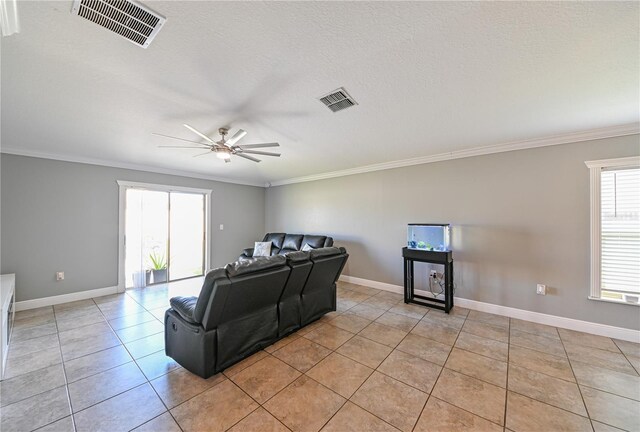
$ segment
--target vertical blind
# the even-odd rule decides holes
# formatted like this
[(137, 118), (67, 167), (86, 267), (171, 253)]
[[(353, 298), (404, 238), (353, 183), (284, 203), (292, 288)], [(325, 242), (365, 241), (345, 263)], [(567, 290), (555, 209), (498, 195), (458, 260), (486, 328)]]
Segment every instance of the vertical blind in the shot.
[(640, 293), (640, 168), (616, 169), (602, 171), (601, 176), (601, 290), (606, 291), (625, 293)]

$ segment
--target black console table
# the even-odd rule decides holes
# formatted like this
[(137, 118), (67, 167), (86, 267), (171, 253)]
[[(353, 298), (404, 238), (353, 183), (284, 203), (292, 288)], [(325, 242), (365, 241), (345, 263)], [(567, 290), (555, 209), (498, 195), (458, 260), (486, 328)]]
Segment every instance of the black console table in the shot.
[[(451, 251), (439, 251), (419, 250), (403, 247), (404, 269), (404, 302), (426, 306), (449, 312), (453, 306), (453, 260)], [(419, 295), (414, 292), (414, 261), (444, 265), (444, 300), (436, 298)]]

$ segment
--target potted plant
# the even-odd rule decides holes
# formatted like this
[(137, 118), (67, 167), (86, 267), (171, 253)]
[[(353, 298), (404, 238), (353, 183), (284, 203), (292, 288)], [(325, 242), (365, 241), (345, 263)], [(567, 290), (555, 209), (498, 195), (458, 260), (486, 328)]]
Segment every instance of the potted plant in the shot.
[(167, 264), (165, 254), (156, 249), (154, 249), (149, 256), (149, 260), (151, 264), (151, 270), (153, 274), (153, 283), (158, 283), (167, 282)]

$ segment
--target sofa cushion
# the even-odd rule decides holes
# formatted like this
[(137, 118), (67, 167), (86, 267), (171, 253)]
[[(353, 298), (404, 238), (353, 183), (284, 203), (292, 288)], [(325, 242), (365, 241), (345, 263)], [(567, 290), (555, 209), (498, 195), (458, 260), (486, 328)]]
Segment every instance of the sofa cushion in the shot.
[(267, 233), (262, 241), (265, 242), (269, 241), (273, 243), (272, 249), (282, 249), (285, 236), (285, 233)]
[(252, 256), (255, 257), (267, 257), (271, 256), (271, 251), (272, 243), (270, 242), (255, 242)]
[(193, 324), (197, 324), (194, 316), (195, 308), (198, 298), (194, 296), (190, 297), (186, 297), (178, 296), (170, 299), (171, 308), (175, 311), (186, 321)]
[(265, 270), (284, 266), (286, 263), (286, 258), (282, 254), (269, 257), (257, 257), (253, 259), (248, 259), (228, 264), (225, 268), (229, 277), (234, 277), (249, 273), (251, 273)]
[(311, 246), (307, 243), (305, 243), (300, 250), (304, 252), (308, 252), (314, 249), (316, 249), (315, 248)]
[(296, 251), (295, 252), (291, 252), (286, 255), (287, 261), (290, 262), (300, 262), (309, 260), (310, 255), (308, 252)]
[(293, 234), (286, 234), (283, 242), (282, 249), (296, 250), (300, 250), (302, 243), (303, 235)]
[(301, 245), (308, 244), (310, 247), (315, 249), (324, 247), (325, 242), (327, 238), (326, 236), (308, 235), (304, 235)]
[(313, 259), (321, 257), (336, 255), (343, 253), (341, 249), (337, 247), (325, 247), (321, 248), (315, 249), (309, 252), (310, 258)]
[(293, 252), (297, 252), (299, 250), (295, 249), (286, 249), (284, 248), (278, 251), (279, 256), (280, 255), (285, 255), (289, 254)]

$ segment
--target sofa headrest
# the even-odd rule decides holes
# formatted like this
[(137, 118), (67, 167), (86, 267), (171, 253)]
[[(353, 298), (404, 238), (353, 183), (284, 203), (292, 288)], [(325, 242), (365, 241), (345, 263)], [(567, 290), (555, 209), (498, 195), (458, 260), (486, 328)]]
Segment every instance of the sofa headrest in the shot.
[(300, 250), (303, 245), (302, 244), (303, 235), (295, 234), (286, 234), (284, 238), (282, 249)]
[(272, 242), (272, 249), (276, 248), (280, 250), (283, 246), (284, 239), (285, 237), (285, 233), (267, 233), (264, 238), (262, 242)]
[(335, 247), (321, 247), (323, 248), (314, 249), (309, 252), (310, 256), (311, 259), (329, 256), (335, 255), (342, 254), (344, 249), (341, 250), (341, 248)]
[(285, 254), (286, 257), (288, 262), (301, 262), (306, 261), (310, 259), (310, 252), (296, 251), (294, 252), (289, 252)]
[(304, 235), (304, 236), (301, 243), (301, 247), (302, 247), (306, 244), (315, 249), (325, 247), (325, 243), (327, 239), (327, 237), (325, 236), (311, 235)]
[(248, 259), (228, 264), (225, 269), (229, 277), (234, 277), (245, 274), (250, 273), (267, 270), (268, 269), (280, 267), (286, 265), (286, 256), (278, 255), (268, 257), (257, 257), (252, 259)]
[(194, 317), (195, 321), (202, 322), (209, 300), (213, 290), (213, 287), (216, 281), (222, 279), (227, 279), (227, 274), (225, 268), (218, 268), (210, 271), (206, 274), (202, 288), (195, 306)]

